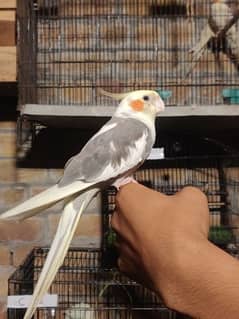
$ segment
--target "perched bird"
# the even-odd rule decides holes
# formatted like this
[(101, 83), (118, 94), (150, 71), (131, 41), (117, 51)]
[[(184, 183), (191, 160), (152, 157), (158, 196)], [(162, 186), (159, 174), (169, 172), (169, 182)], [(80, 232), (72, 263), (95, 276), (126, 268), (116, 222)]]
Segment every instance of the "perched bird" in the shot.
[[(207, 23), (203, 29), (201, 33), (200, 37), (196, 44), (190, 51), (192, 54), (192, 64), (188, 70), (187, 75), (188, 75), (196, 63), (202, 56), (208, 44), (213, 51), (216, 57), (220, 51), (223, 51), (229, 58), (239, 72), (239, 40), (235, 23), (236, 19), (235, 18), (238, 12), (233, 10), (227, 3), (227, 0), (213, 0), (212, 2), (210, 15)], [(232, 25), (229, 24), (232, 20)], [(225, 29), (225, 35), (223, 32)]]
[(157, 114), (164, 110), (164, 103), (157, 92), (149, 90), (142, 90), (121, 94), (115, 94), (106, 92), (102, 90), (102, 93), (115, 99), (121, 100), (113, 116), (88, 142), (83, 148), (80, 153), (71, 158), (66, 164), (63, 176), (57, 184), (24, 202), (12, 209), (0, 215), (0, 220), (9, 219), (24, 219), (34, 215), (57, 202), (64, 199), (65, 203), (62, 215), (53, 241), (42, 271), (34, 291), (32, 300), (26, 312), (24, 319), (30, 319), (33, 315), (37, 306), (50, 286), (57, 272), (63, 261), (82, 213), (98, 192), (109, 185), (114, 184), (118, 187), (123, 184), (129, 181), (132, 174), (144, 161), (149, 155), (155, 140), (155, 119)]
[(222, 0), (218, 0), (211, 6), (211, 15), (209, 19), (209, 24), (216, 35), (212, 40), (213, 40), (211, 44), (209, 43), (210, 47), (216, 55), (221, 51), (225, 53), (238, 70), (239, 72), (239, 40), (237, 30), (235, 23), (227, 30), (223, 36), (219, 37), (218, 36), (223, 29), (234, 19), (236, 12), (232, 10), (232, 8), (228, 6), (228, 1)]

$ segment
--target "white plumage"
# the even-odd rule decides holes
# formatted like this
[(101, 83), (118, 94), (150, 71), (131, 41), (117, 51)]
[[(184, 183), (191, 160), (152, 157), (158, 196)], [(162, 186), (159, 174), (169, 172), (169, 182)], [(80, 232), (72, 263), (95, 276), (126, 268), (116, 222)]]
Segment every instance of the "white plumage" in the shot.
[(211, 12), (207, 23), (203, 29), (200, 35), (199, 39), (195, 45), (190, 51), (192, 54), (192, 62), (187, 71), (186, 76), (189, 74), (199, 59), (200, 59), (204, 52), (208, 43), (212, 38), (217, 41), (213, 49), (217, 55), (220, 50), (221, 50), (225, 53), (238, 70), (239, 64), (239, 39), (235, 23), (228, 29), (225, 35), (221, 37), (225, 42), (225, 47), (220, 44), (222, 44), (222, 40), (217, 39), (218, 35), (228, 24), (234, 17), (234, 12), (230, 7), (225, 0), (213, 0), (211, 7)]
[(53, 281), (56, 274), (64, 259), (82, 213), (99, 191), (113, 183), (118, 184), (129, 177), (144, 161), (148, 156), (151, 150), (155, 140), (155, 119), (157, 114), (164, 109), (164, 104), (159, 95), (155, 91), (144, 90), (121, 94), (114, 94), (103, 91), (104, 94), (122, 100), (119, 105), (110, 121), (103, 126), (99, 132), (93, 136), (80, 152), (68, 161), (65, 167), (64, 174), (58, 184), (35, 196), (14, 208), (0, 215), (0, 220), (9, 219), (23, 219), (34, 215), (59, 201), (64, 199), (65, 203), (64, 209), (58, 226), (57, 231), (38, 281), (35, 288), (31, 302), (25, 314), (24, 319), (30, 319), (33, 315), (37, 306)]
[[(223, 30), (226, 25), (233, 19), (234, 15), (234, 13), (230, 7), (228, 6), (227, 1), (222, 0), (220, 1), (215, 1), (212, 6), (211, 9), (211, 14), (212, 22), (215, 26), (216, 28), (216, 32), (218, 33)], [(236, 26), (237, 25), (233, 24), (226, 33), (225, 37), (226, 43), (225, 42), (226, 47), (224, 51), (232, 62), (236, 67), (238, 70), (239, 64), (239, 39)]]

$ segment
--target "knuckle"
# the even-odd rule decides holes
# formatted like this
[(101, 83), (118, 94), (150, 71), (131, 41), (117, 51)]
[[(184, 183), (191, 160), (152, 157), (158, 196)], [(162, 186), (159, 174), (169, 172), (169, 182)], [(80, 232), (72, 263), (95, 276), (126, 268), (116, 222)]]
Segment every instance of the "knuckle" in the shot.
[(124, 271), (124, 263), (121, 257), (119, 257), (117, 261), (118, 268), (122, 271)]
[(124, 259), (120, 256), (117, 261), (117, 265), (120, 271), (127, 276), (130, 276), (131, 272), (130, 270), (130, 266), (126, 261), (125, 263)]
[(116, 207), (120, 207), (120, 204), (122, 200), (122, 189), (119, 189), (119, 190), (116, 195), (115, 202), (116, 200)]
[(121, 186), (117, 192), (116, 197), (116, 205), (120, 206), (122, 204), (130, 198), (132, 194), (133, 191), (134, 193), (139, 186), (140, 188), (139, 184), (135, 183), (127, 183), (129, 184), (125, 184), (122, 188)]
[(199, 188), (192, 186), (187, 186), (183, 188), (182, 192), (183, 192), (187, 195), (191, 197), (192, 196), (195, 198), (193, 199), (197, 199), (202, 201), (207, 202), (207, 197), (204, 192), (202, 192)]

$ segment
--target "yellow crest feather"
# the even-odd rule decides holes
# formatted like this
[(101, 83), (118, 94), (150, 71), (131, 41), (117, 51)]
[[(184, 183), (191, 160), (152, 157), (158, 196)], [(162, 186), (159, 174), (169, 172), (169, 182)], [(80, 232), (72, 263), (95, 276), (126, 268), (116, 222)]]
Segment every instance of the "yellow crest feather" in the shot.
[(104, 95), (105, 96), (110, 97), (116, 100), (121, 100), (127, 96), (131, 93), (133, 92), (121, 93), (116, 93), (108, 92), (100, 88), (98, 90), (100, 94)]

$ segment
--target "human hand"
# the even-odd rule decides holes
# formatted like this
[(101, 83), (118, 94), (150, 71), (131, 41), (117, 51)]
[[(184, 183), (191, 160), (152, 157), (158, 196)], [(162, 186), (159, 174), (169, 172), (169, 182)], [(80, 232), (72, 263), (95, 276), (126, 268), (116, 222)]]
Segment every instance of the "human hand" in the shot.
[[(167, 305), (173, 308), (181, 308), (175, 302), (175, 297), (181, 293), (181, 276), (185, 276), (184, 272), (184, 264), (189, 262), (197, 257), (207, 239), (209, 227), (209, 211), (206, 196), (198, 189), (191, 187), (187, 187), (174, 195), (170, 196), (165, 195), (147, 188), (139, 184), (130, 183), (120, 189), (116, 198), (116, 212), (113, 214), (111, 223), (118, 235), (118, 240), (117, 245), (119, 252), (119, 257), (118, 262), (120, 270), (127, 274), (134, 279), (144, 284), (153, 290), (161, 294)], [(180, 301), (178, 297), (176, 301)]]

